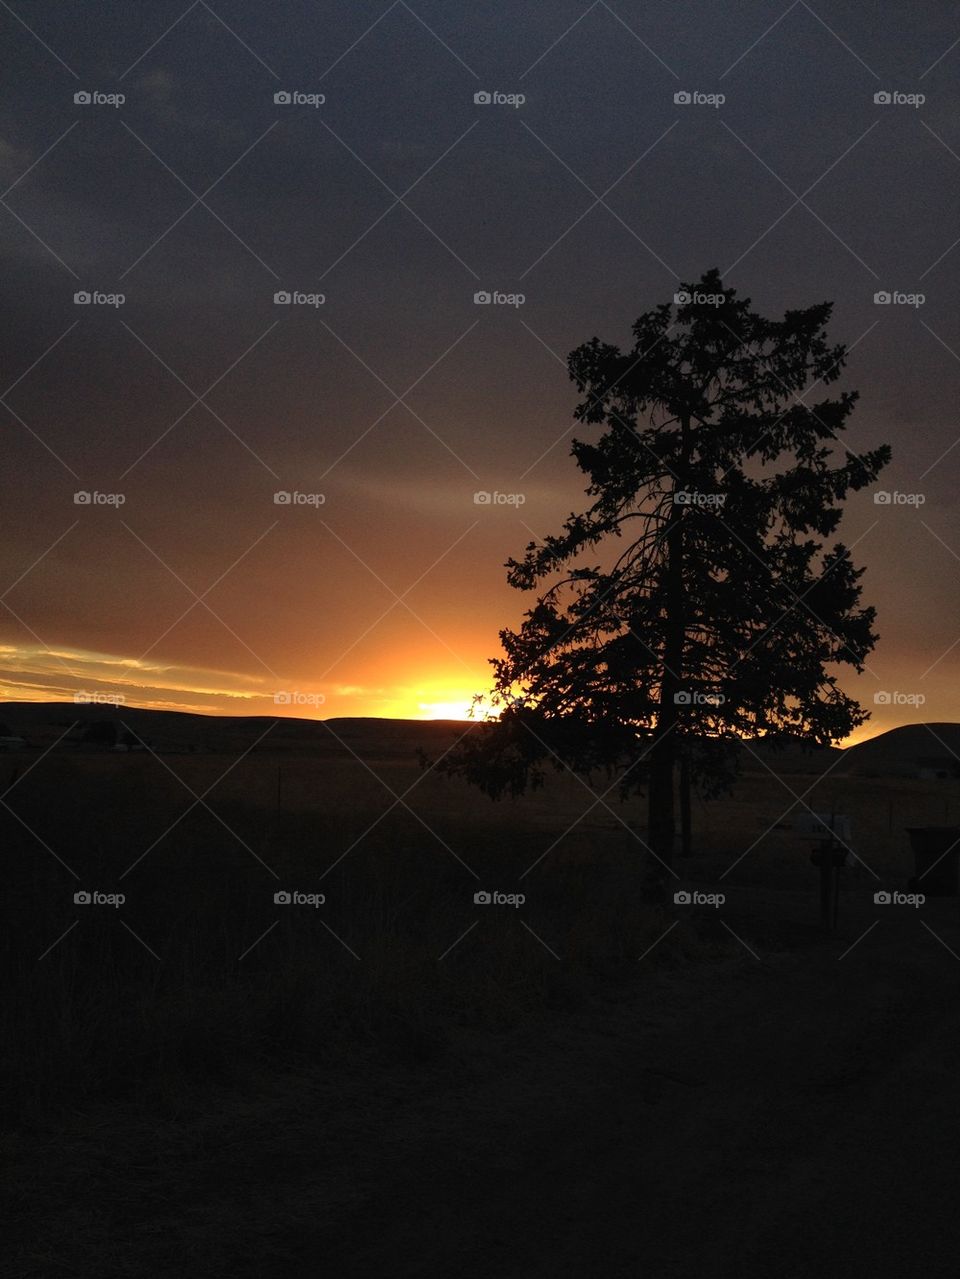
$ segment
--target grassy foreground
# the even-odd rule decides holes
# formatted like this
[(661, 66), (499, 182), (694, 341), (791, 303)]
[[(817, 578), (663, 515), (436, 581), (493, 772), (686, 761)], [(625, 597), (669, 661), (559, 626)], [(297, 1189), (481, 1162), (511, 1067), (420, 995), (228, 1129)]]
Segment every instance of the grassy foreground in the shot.
[[(532, 797), (498, 804), (397, 758), (315, 759), (255, 752), (247, 756), (50, 755), (29, 772), (30, 758), (3, 760), (9, 809), (0, 810), (5, 887), (3, 1043), (0, 1101), (7, 1124), (29, 1126), (88, 1101), (176, 1094), (193, 1083), (245, 1086), (252, 1073), (304, 1063), (351, 1071), (373, 1063), (427, 1064), (572, 1005), (622, 978), (635, 979), (637, 959), (677, 917), (640, 900), (645, 856), (635, 833), (640, 803), (622, 807), (604, 783), (557, 776)], [(854, 814), (858, 850), (879, 883), (903, 885), (910, 871), (903, 826), (960, 815), (954, 785), (773, 775), (746, 775), (733, 798), (696, 806), (697, 855), (676, 883), (719, 889), (735, 902), (738, 885), (795, 888), (814, 899), (808, 848), (776, 824), (798, 795), (813, 807), (839, 806)], [(652, 958), (659, 966), (737, 946), (700, 914), (676, 923)], [(122, 905), (74, 904), (75, 891), (124, 895)], [(323, 905), (274, 903), (277, 891), (324, 895)], [(523, 904), (474, 904), (479, 890), (524, 896)]]

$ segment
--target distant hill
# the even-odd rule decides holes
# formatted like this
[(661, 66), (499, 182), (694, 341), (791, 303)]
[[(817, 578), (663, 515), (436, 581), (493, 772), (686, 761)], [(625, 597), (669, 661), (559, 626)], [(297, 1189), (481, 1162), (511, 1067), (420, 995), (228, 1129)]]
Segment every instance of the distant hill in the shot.
[(850, 748), (845, 752), (844, 769), (861, 776), (910, 776), (931, 775), (943, 772), (960, 774), (960, 724), (945, 722), (934, 722), (929, 724), (913, 724), (895, 728)]
[(362, 756), (396, 757), (413, 755), (418, 749), (440, 753), (472, 726), (460, 721), (419, 721), (370, 718), (336, 718), (321, 720), (263, 716), (215, 716), (99, 704), (0, 702), (3, 721), (13, 734), (25, 738), (31, 748), (49, 748), (62, 736), (64, 749), (77, 745), (91, 725), (102, 721), (125, 727), (156, 750), (170, 752), (241, 753), (251, 748), (265, 752), (297, 752), (342, 756), (353, 751)]
[[(439, 755), (463, 735), (480, 727), (470, 721), (440, 720), (427, 721), (344, 716), (327, 720), (249, 716), (214, 716), (98, 704), (2, 702), (0, 717), (12, 735), (25, 738), (30, 749), (46, 749), (63, 736), (63, 750), (77, 747), (90, 725), (105, 721), (125, 727), (157, 751), (240, 754), (251, 749), (265, 753), (293, 753), (337, 757), (353, 753), (364, 758), (408, 758), (421, 749), (431, 758)], [(916, 776), (960, 773), (960, 723), (935, 723), (902, 726), (847, 749), (812, 747), (799, 739), (771, 737), (744, 742), (741, 763), (743, 771), (762, 774), (768, 769), (777, 774), (851, 774), (863, 776)]]
[(740, 767), (745, 771), (763, 773), (766, 768), (777, 774), (821, 774), (829, 769), (840, 768), (835, 762), (847, 753), (840, 748), (814, 746), (798, 738), (772, 737), (744, 741)]

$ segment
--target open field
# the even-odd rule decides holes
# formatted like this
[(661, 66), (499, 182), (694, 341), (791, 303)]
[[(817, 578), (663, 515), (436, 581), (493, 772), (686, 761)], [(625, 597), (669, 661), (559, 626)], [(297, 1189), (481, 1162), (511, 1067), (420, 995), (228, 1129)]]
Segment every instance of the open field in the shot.
[[(8, 753), (1, 758), (4, 898), (3, 1106), (22, 1228), (13, 1242), (18, 1276), (182, 1274), (183, 1257), (209, 1277), (310, 1275), (321, 1251), (340, 1275), (473, 1273), (583, 1275), (590, 1256), (525, 1240), (513, 1193), (549, 1168), (559, 1205), (576, 1192), (564, 1124), (599, 1163), (611, 1202), (629, 1193), (628, 1162), (610, 1126), (619, 1113), (680, 1177), (670, 1133), (693, 1096), (701, 1125), (721, 1102), (741, 1130), (737, 1186), (753, 1195), (784, 1150), (752, 1148), (741, 1127), (756, 1098), (764, 1032), (783, 1041), (764, 1069), (814, 1070), (814, 1092), (837, 1121), (836, 1098), (879, 1069), (890, 1036), (902, 1056), (915, 1048), (907, 1021), (927, 1016), (918, 1038), (948, 1033), (940, 1013), (956, 993), (960, 926), (956, 900), (932, 901), (922, 919), (900, 917), (859, 943), (876, 919), (874, 888), (904, 888), (913, 868), (904, 826), (960, 822), (960, 785), (901, 778), (747, 771), (732, 797), (694, 804), (695, 856), (678, 864), (676, 885), (725, 894), (723, 909), (655, 906), (640, 899), (645, 864), (641, 800), (621, 806), (608, 783), (555, 775), (531, 797), (495, 804), (462, 785), (424, 772), (404, 748), (357, 740), (338, 752), (195, 753)], [(846, 878), (836, 939), (817, 936), (816, 873), (785, 815), (798, 798), (816, 810), (850, 812), (862, 872)], [(609, 1227), (604, 1274), (627, 1274), (654, 1241), (631, 1242)], [(756, 1270), (715, 1257), (702, 1274), (766, 1274), (774, 1243), (759, 1230)], [(429, 1249), (408, 1225), (415, 1185), (434, 1233)], [(123, 905), (74, 905), (77, 890), (124, 894)], [(474, 904), (478, 889), (524, 895), (522, 906)], [(277, 890), (325, 895), (321, 906), (274, 903)], [(815, 1212), (817, 1188), (797, 1166), (798, 1202)], [(645, 1192), (667, 1227), (677, 1213), (650, 1185)], [(898, 1074), (882, 1076), (878, 1107), (905, 1087)], [(371, 1207), (382, 1224), (382, 1239), (358, 1242)], [(721, 1168), (720, 1136), (704, 1145), (704, 1167)], [(564, 1221), (547, 1213), (541, 1229), (563, 1239)], [(464, 1237), (473, 1240), (475, 1265), (456, 1262)], [(491, 1212), (504, 1223), (494, 1241), (483, 1239)], [(686, 1173), (685, 1195), (707, 1192)], [(740, 1078), (731, 1045), (743, 1037)], [(276, 1185), (264, 1186), (262, 1167), (275, 1167)], [(808, 1120), (794, 1107), (797, 1140)]]
[[(324, 759), (260, 752), (247, 755), (51, 754), (43, 759), (6, 755), (0, 767), (13, 782), (1, 817), (8, 918), (4, 934), (7, 970), (18, 975), (6, 997), (7, 1016), (29, 1033), (9, 1036), (1, 1096), (11, 1117), (30, 1113), (33, 1102), (75, 1099), (153, 1073), (231, 1068), (243, 1054), (290, 1050), (332, 1056), (359, 1048), (438, 1056), (448, 1033), (447, 1017), (503, 1025), (612, 975), (662, 932), (662, 918), (639, 898), (646, 861), (641, 799), (620, 803), (609, 782), (554, 775), (531, 796), (494, 803), (462, 784), (423, 772), (414, 759), (365, 753)], [(723, 892), (732, 911), (742, 887), (792, 890), (817, 920), (810, 846), (788, 830), (790, 808), (850, 812), (861, 872), (847, 879), (865, 887), (904, 887), (913, 869), (905, 827), (960, 820), (960, 787), (955, 783), (792, 774), (779, 778), (765, 770), (744, 774), (732, 797), (694, 803), (694, 857), (677, 861), (675, 885)], [(483, 908), (472, 901), (478, 889), (525, 896), (523, 906)], [(124, 895), (119, 908), (74, 905), (77, 890)], [(323, 906), (276, 905), (277, 890), (324, 895)], [(697, 929), (684, 921), (663, 948), (698, 948)]]

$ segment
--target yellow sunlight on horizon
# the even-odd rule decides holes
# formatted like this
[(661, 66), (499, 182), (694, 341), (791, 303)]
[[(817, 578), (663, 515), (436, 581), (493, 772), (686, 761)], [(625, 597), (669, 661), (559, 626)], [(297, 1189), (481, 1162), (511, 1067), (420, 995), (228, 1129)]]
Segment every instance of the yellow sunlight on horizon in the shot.
[(424, 720), (446, 719), (468, 721), (472, 719), (482, 720), (489, 715), (500, 715), (498, 711), (485, 699), (474, 706), (473, 694), (442, 700), (418, 701), (416, 714), (411, 713), (406, 717)]

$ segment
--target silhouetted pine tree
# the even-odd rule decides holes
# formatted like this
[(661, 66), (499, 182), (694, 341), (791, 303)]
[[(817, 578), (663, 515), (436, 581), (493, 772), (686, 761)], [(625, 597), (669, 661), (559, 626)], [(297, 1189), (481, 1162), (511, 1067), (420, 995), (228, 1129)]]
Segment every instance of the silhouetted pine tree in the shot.
[(505, 657), (493, 660), (500, 720), (471, 735), (440, 769), (464, 776), (494, 796), (541, 783), (546, 763), (580, 772), (624, 768), (622, 794), (647, 787), (650, 851), (665, 865), (672, 861), (674, 837), (674, 774), (684, 749), (694, 775), (714, 787), (730, 780), (731, 744), (743, 736), (786, 734), (825, 744), (844, 738), (868, 715), (836, 685), (836, 668), (847, 663), (859, 672), (874, 643), (874, 608), (860, 606), (860, 575), (843, 543), (822, 547), (838, 526), (846, 493), (872, 483), (891, 455), (886, 445), (859, 455), (837, 445), (858, 396), (853, 391), (807, 403), (816, 387), (838, 379), (847, 347), (826, 342), (830, 302), (787, 313), (779, 322), (761, 317), (712, 271), (636, 321), (633, 348), (624, 352), (595, 338), (569, 355), (569, 373), (584, 398), (574, 414), (579, 422), (602, 429), (574, 442), (571, 453), (587, 478), (590, 507), (507, 563), (509, 584), (541, 594), (518, 631), (501, 631)]

